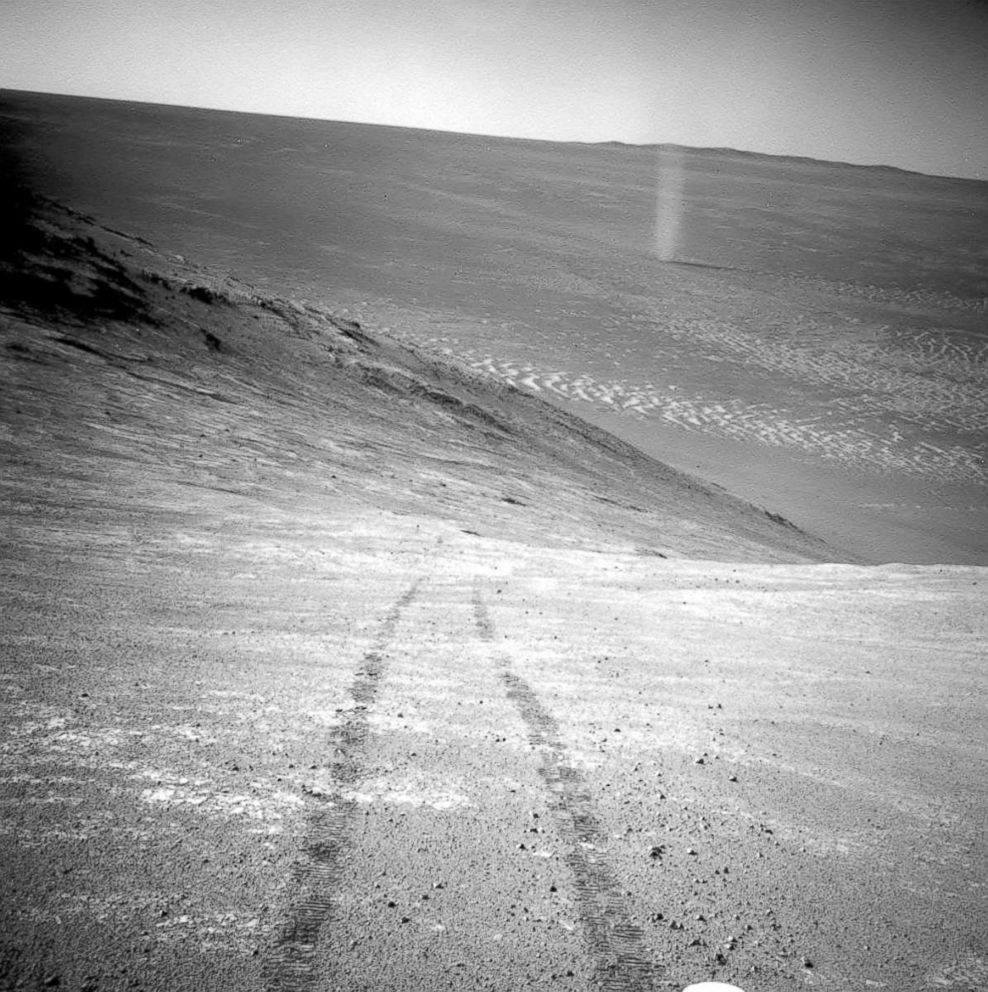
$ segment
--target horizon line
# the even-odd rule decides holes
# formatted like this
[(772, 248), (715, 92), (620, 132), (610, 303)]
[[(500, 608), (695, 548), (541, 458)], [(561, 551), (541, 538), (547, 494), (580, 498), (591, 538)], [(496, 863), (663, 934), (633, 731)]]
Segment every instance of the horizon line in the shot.
[(767, 159), (777, 159), (847, 168), (890, 171), (927, 178), (988, 184), (988, 180), (970, 176), (931, 173), (885, 163), (852, 162), (839, 159), (825, 159), (794, 153), (775, 153), (725, 146), (686, 145), (673, 142), (635, 142), (618, 139), (601, 139), (595, 140), (542, 138), (457, 130), (373, 121), (363, 121), (275, 112), (210, 106), (78, 93), (23, 89), (5, 86), (0, 88), (0, 96), (6, 93), (17, 93), (30, 96), (53, 97), (174, 109), (324, 123), (386, 128), (517, 142), (640, 150), (678, 150), (686, 152), (709, 152)]

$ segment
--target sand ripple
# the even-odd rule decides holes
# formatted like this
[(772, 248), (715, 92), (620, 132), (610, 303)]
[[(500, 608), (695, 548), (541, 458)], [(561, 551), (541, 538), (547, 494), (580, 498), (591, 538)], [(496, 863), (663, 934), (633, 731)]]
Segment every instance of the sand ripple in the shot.
[(885, 475), (903, 473), (936, 481), (986, 483), (985, 457), (988, 432), (988, 340), (959, 330), (885, 326), (834, 328), (805, 318), (786, 336), (713, 319), (668, 319), (659, 324), (637, 314), (636, 326), (607, 335), (610, 350), (590, 349), (585, 372), (547, 363), (543, 357), (527, 362), (482, 350), (453, 337), (433, 337), (427, 343), (444, 347), (477, 369), (533, 393), (590, 404), (599, 409), (661, 422), (731, 440), (781, 448), (841, 463), (847, 468)]
[[(533, 392), (545, 392), (566, 399), (583, 401), (624, 414), (662, 420), (688, 430), (699, 430), (725, 438), (800, 449), (860, 469), (881, 472), (902, 472), (957, 481), (988, 481), (984, 460), (980, 453), (960, 444), (937, 444), (907, 436), (908, 421), (915, 420), (929, 426), (920, 409), (903, 411), (902, 427), (889, 426), (880, 434), (855, 425), (867, 411), (860, 402), (835, 400), (829, 413), (809, 417), (766, 403), (749, 403), (739, 399), (714, 400), (700, 395), (683, 396), (673, 387), (667, 391), (641, 386), (624, 379), (604, 381), (559, 370), (543, 370), (486, 356), (479, 358), (468, 356), (472, 367)], [(943, 422), (946, 427), (958, 412), (949, 408), (944, 411)]]

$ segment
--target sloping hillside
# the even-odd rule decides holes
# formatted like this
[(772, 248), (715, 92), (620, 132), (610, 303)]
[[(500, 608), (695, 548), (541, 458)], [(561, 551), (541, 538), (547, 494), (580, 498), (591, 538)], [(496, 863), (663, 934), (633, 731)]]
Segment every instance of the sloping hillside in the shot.
[(8, 246), (3, 270), (3, 354), (6, 451), (5, 498), (13, 512), (52, 512), (63, 501), (122, 499), (137, 515), (156, 506), (186, 511), (215, 494), (288, 506), (300, 501), (329, 513), (343, 500), (396, 512), (445, 519), (480, 535), (509, 533), (519, 540), (589, 547), (605, 543), (661, 555), (764, 561), (832, 558), (836, 553), (775, 517), (655, 462), (633, 448), (525, 393), (365, 331), (355, 322), (303, 303), (261, 295), (231, 276), (212, 273), (64, 208), (39, 200), (35, 215), (21, 223), (18, 243)]

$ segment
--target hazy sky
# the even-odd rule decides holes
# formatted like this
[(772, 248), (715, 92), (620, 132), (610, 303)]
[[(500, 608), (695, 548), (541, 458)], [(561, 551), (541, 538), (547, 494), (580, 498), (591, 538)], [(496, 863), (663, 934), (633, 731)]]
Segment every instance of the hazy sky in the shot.
[(722, 146), (864, 163), (883, 163), (927, 172), (988, 178), (988, 4), (983, 0), (0, 0), (0, 85), (13, 88), (526, 137)]

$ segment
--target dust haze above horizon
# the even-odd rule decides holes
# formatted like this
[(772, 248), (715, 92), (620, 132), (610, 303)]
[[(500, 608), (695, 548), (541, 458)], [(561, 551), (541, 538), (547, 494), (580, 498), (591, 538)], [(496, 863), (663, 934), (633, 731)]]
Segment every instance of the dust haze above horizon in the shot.
[(797, 0), (753, 0), (744, 6), (724, 0), (696, 3), (685, 0), (594, 0), (582, 5), (526, 0), (412, 0), (397, 6), (378, 0), (315, 5), (299, 0), (245, 0), (231, 9), (189, 0), (162, 5), (146, 0), (93, 0), (82, 7), (59, 0), (7, 0), (0, 39), (1, 85), (18, 89), (527, 138), (683, 144), (891, 166), (929, 173), (988, 180), (988, 5), (974, 0), (834, 0), (826, 5)]

